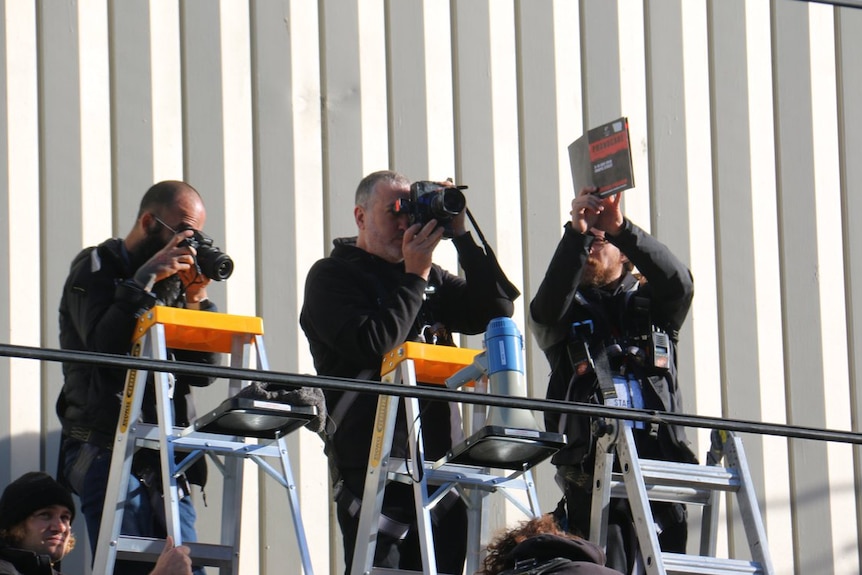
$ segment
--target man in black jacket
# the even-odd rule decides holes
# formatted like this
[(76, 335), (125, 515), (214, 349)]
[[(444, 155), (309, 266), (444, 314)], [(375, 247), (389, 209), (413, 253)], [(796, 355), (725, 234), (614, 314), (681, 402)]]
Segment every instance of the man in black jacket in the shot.
[[(590, 189), (583, 189), (572, 202), (571, 221), (566, 227), (543, 281), (530, 305), (530, 325), (552, 368), (547, 398), (579, 402), (602, 401), (601, 383), (616, 390), (617, 398), (628, 406), (669, 411), (683, 410), (676, 375), (676, 344), (678, 332), (687, 315), (693, 295), (693, 281), (689, 270), (662, 244), (626, 219), (620, 209), (620, 194), (602, 200)], [(570, 444), (551, 459), (557, 467), (557, 479), (566, 494), (569, 531), (588, 537), (595, 440), (592, 436), (589, 418), (548, 413), (544, 419), (548, 430), (566, 433)], [(696, 462), (681, 427), (635, 424), (634, 437), (641, 457)], [(630, 573), (637, 547), (626, 502), (616, 501), (608, 524), (608, 565), (626, 573)], [(653, 512), (660, 527), (660, 543), (665, 551), (685, 552), (687, 533), (685, 508), (678, 504), (653, 504)], [(642, 276), (641, 282), (630, 272), (635, 266)], [(654, 345), (666, 340), (669, 346)]]
[[(55, 568), (75, 546), (75, 538), (71, 531), (75, 513), (75, 506), (71, 494), (51, 476), (42, 472), (28, 472), (8, 485), (0, 497), (0, 575), (60, 575)], [(188, 546), (174, 547), (169, 537), (151, 575), (191, 575), (191, 566)]]
[[(216, 312), (216, 305), (207, 298), (208, 278), (202, 274), (196, 261), (196, 250), (183, 242), (205, 225), (206, 213), (202, 199), (196, 190), (185, 182), (165, 181), (153, 185), (143, 197), (134, 226), (124, 239), (114, 238), (80, 252), (73, 261), (63, 291), (59, 310), (60, 344), (63, 349), (127, 355), (129, 351), (135, 326), (140, 315), (157, 304)], [(60, 468), (63, 479), (80, 497), (93, 551), (97, 543), (109, 471), (112, 445), (117, 425), (126, 371), (119, 369), (67, 362), (63, 364), (64, 382), (56, 407), (63, 430)], [(121, 532), (128, 535), (163, 536), (164, 528), (160, 504), (150, 505), (161, 500), (158, 487), (147, 478), (158, 477), (158, 453), (142, 449), (135, 457)], [(190, 386), (208, 386), (211, 378), (178, 376), (174, 384), (173, 400), (176, 425), (186, 426), (194, 415)], [(194, 512), (187, 484), (179, 504), (182, 541), (196, 541)], [(173, 359), (213, 364), (218, 361), (218, 354), (176, 350), (170, 352)], [(155, 393), (149, 385), (142, 406), (143, 421), (156, 422)], [(203, 486), (207, 469), (201, 459), (188, 473), (188, 480)], [(147, 572), (142, 563), (130, 562), (121, 569), (123, 573)]]
[[(315, 263), (307, 277), (300, 323), (308, 339), (317, 372), (321, 375), (379, 380), (382, 356), (406, 341), (452, 344), (452, 332), (472, 334), (483, 332), (491, 318), (513, 315), (513, 298), (501, 286), (507, 282), (493, 255), (484, 252), (466, 231), (463, 210), (451, 221), (452, 238), (466, 277), (461, 278), (432, 263), (432, 253), (445, 234), (436, 220), (411, 225), (407, 215), (396, 210), (397, 201), (410, 197), (410, 182), (397, 172), (383, 171), (367, 175), (357, 187), (354, 211), (358, 237), (337, 239), (330, 256)], [(339, 524), (342, 530), (347, 573), (351, 567), (359, 520), (358, 503), (363, 491), (377, 399), (375, 395), (327, 392), (327, 407), (337, 427), (328, 440), (327, 451), (336, 484), (336, 500)], [(392, 482), (387, 486), (382, 512), (392, 530), (382, 529), (377, 539), (375, 566), (421, 570), (411, 486)], [(434, 530), (438, 571), (445, 573), (461, 573), (466, 551), (466, 518), (464, 504), (458, 499), (445, 513), (437, 513)], [(442, 457), (462, 431), (456, 406), (440, 402), (420, 402), (423, 441), (427, 459)], [(407, 429), (402, 408), (396, 428), (392, 456), (404, 457)]]

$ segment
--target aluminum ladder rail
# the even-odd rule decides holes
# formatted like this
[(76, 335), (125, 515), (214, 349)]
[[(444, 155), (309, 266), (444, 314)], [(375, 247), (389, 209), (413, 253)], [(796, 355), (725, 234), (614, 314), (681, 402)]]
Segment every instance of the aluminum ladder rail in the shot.
[[(724, 465), (703, 465), (643, 459), (638, 456), (632, 428), (626, 421), (618, 420), (612, 423), (613, 431), (599, 438), (597, 446), (591, 515), (590, 540), (605, 548), (610, 498), (628, 498), (642, 556), (644, 570), (649, 575), (689, 575), (746, 574), (775, 575), (767, 541), (766, 534), (741, 439), (728, 432), (714, 431), (714, 439), (719, 434), (719, 445), (712, 446), (723, 455)], [(703, 506), (700, 555), (691, 555), (661, 552), (656, 527), (649, 501), (675, 502)], [(751, 560), (715, 557), (719, 507), (719, 497), (722, 492), (735, 494), (750, 550)], [(614, 457), (619, 459), (620, 472), (613, 472)]]
[[(305, 531), (300, 512), (298, 495), (288, 456), (285, 435), (303, 425), (316, 414), (316, 409), (247, 400), (239, 411), (217, 409), (207, 413), (198, 420), (211, 419), (219, 433), (208, 432), (197, 421), (187, 428), (175, 428), (170, 395), (173, 375), (163, 372), (153, 371), (157, 404), (157, 425), (138, 422), (149, 372), (142, 369), (130, 369), (127, 373), (119, 420), (115, 437), (106, 495), (94, 564), (94, 573), (113, 575), (116, 558), (155, 562), (164, 544), (162, 539), (120, 535), (134, 451), (140, 446), (159, 450), (167, 533), (177, 545), (188, 545), (194, 565), (218, 567), (220, 574), (238, 575), (239, 568), (243, 474), (243, 458), (252, 460), (284, 487), (289, 502), (304, 575), (313, 575)], [(230, 353), (230, 367), (251, 369), (254, 355), (257, 369), (268, 370), (268, 363), (263, 341), (263, 324), (261, 318), (157, 306), (140, 318), (133, 337), (131, 356), (167, 360), (167, 348)], [(209, 457), (224, 476), (221, 543), (183, 542), (180, 533), (178, 477), (196, 460), (205, 455)], [(275, 416), (282, 431), (267, 439), (249, 443), (249, 436), (232, 432), (230, 426), (218, 424), (222, 415), (231, 415), (233, 422), (247, 414), (253, 422)], [(233, 397), (248, 381), (229, 379), (229, 396)], [(189, 453), (179, 464), (175, 458), (177, 453)], [(251, 432), (254, 438), (269, 437)], [(278, 468), (267, 462), (275, 458)]]
[[(411, 462), (421, 462), (425, 473), (418, 474), (406, 468), (404, 461), (390, 461), (391, 449), (400, 397), (385, 395), (385, 389), (379, 395), (353, 560), (350, 570), (351, 575), (401, 575), (414, 572), (372, 567), (385, 486), (390, 480), (412, 483), (416, 512), (418, 535), (424, 575), (437, 575), (437, 570), (431, 521), (431, 508), (453, 487), (457, 489), (467, 506), (467, 553), (465, 573), (475, 573), (480, 567), (483, 516), (488, 512), (485, 506), (488, 495), (495, 492), (501, 494), (527, 516), (536, 518), (540, 513), (537, 494), (530, 469), (501, 475), (490, 469), (467, 465), (425, 461), (422, 445), (418, 398), (404, 398), (407, 421), (412, 423), (408, 439)], [(387, 385), (417, 385), (417, 381), (442, 385), (447, 377), (472, 363), (479, 350), (407, 342), (386, 355), (383, 360), (381, 388)], [(526, 495), (526, 504), (515, 497), (519, 492)], [(430, 495), (428, 485), (437, 487)]]

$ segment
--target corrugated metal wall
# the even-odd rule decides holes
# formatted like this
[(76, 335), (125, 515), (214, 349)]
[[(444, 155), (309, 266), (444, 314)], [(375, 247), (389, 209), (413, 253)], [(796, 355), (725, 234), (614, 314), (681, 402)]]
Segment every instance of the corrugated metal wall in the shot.
[[(208, 233), (238, 262), (234, 277), (210, 291), (226, 312), (264, 317), (271, 365), (280, 372), (314, 372), (297, 320), (306, 269), (328, 251), (332, 237), (353, 234), (352, 207), (355, 184), (367, 172), (390, 166), (416, 179), (452, 177), (469, 186), (468, 203), (511, 278), (523, 289), (515, 320), (525, 329), (524, 307), (538, 286), (569, 210), (572, 187), (565, 147), (588, 127), (626, 114), (632, 127), (637, 187), (625, 193), (625, 212), (690, 263), (698, 286), (694, 306), (681, 338), (681, 381), (692, 413), (838, 429), (859, 429), (858, 358), (862, 355), (862, 231), (855, 225), (862, 213), (862, 65), (862, 11), (788, 0), (293, 0), (0, 0), (0, 157), (2, 257), (0, 268), (0, 342), (57, 348), (57, 304), (69, 262), (78, 249), (130, 230), (140, 197), (149, 185), (161, 179), (186, 179), (202, 192), (208, 208)], [(859, 451), (843, 445), (750, 436), (745, 439), (779, 573), (858, 573), (860, 569), (860, 508), (855, 493), (862, 479)], [(0, 358), (0, 486), (29, 469), (55, 470), (59, 428), (52, 406), (62, 381), (59, 365)], [(243, 573), (299, 572), (285, 502), (271, 480), (247, 481)], [(290, 438), (317, 572), (340, 573), (340, 536), (330, 517), (325, 463), (319, 439), (305, 430)], [(202, 533), (218, 533), (220, 488), (216, 481), (199, 511)], [(532, 340), (528, 349), (529, 381), (535, 396), (543, 396), (548, 369)], [(548, 465), (538, 471), (542, 501), (549, 507), (559, 497)], [(731, 520), (719, 543), (723, 549), (745, 547), (745, 537)], [(64, 570), (84, 573), (87, 557), (79, 550)], [(199, 406), (216, 405), (222, 388), (199, 394)], [(445, 245), (438, 261), (455, 270), (454, 252)], [(500, 508), (498, 523), (520, 519)], [(698, 432), (699, 453), (706, 448), (706, 433)]]

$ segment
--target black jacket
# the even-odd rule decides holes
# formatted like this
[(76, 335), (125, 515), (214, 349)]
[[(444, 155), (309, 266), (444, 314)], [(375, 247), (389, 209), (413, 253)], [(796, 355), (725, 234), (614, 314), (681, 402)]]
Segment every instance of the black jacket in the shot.
[[(62, 349), (128, 355), (136, 322), (144, 312), (157, 304), (184, 307), (182, 297), (172, 297), (170, 302), (160, 300), (154, 293), (146, 292), (131, 280), (135, 271), (121, 239), (114, 238), (80, 252), (73, 261), (63, 290), (59, 312), (60, 344)], [(55, 406), (65, 434), (106, 447), (111, 444), (115, 435), (126, 371), (121, 369), (98, 367), (94, 365), (65, 362), (63, 366), (64, 384)], [(209, 377), (177, 376), (174, 392), (175, 425), (186, 426), (194, 415), (190, 386), (206, 386), (213, 381)], [(177, 360), (214, 364), (219, 361), (219, 354), (168, 349), (169, 356)], [(142, 408), (142, 420), (155, 423), (155, 396), (152, 385), (148, 385)], [(215, 305), (206, 300), (200, 308), (215, 312)]]
[(548, 534), (543, 534), (526, 539), (520, 543), (508, 554), (507, 561), (513, 566), (503, 575), (543, 575), (547, 574), (584, 575), (619, 575), (618, 571), (605, 567), (605, 555), (601, 548), (590, 542), (582, 539), (575, 539)]
[(60, 575), (60, 572), (54, 570), (52, 566), (48, 555), (40, 555), (30, 551), (10, 547), (4, 543), (0, 542), (0, 575)]
[[(576, 377), (570, 353), (572, 323), (592, 319), (595, 332), (589, 341), (591, 354), (594, 358), (608, 345), (622, 341), (633, 332), (648, 332), (654, 326), (667, 333), (671, 341), (669, 370), (664, 374), (641, 372), (637, 378), (643, 382), (645, 408), (677, 412), (682, 411), (682, 401), (676, 375), (676, 338), (689, 310), (693, 294), (693, 279), (688, 269), (661, 243), (626, 219), (621, 233), (616, 237), (606, 236), (637, 268), (647, 281), (641, 284), (630, 273), (613, 289), (579, 289), (583, 269), (587, 259), (592, 239), (573, 230), (568, 222), (541, 285), (530, 305), (530, 324), (540, 346), (545, 353), (551, 368), (547, 399), (589, 402), (596, 391), (596, 375), (590, 371)], [(592, 440), (587, 417), (567, 416), (547, 411), (544, 421), (548, 430), (566, 433), (569, 445), (555, 455), (552, 461), (557, 465), (580, 464), (589, 452)], [(682, 428), (673, 426), (659, 429), (659, 444), (663, 453), (653, 455), (684, 461), (694, 461)]]
[[(355, 246), (355, 238), (337, 239), (330, 256), (314, 263), (307, 277), (300, 323), (308, 339), (316, 370), (319, 375), (379, 380), (382, 356), (406, 341), (417, 341), (424, 325), (443, 324), (449, 332), (472, 334), (484, 332), (490, 319), (511, 316), (514, 308), (511, 299), (505, 295), (496, 278), (504, 277), (495, 260), (474, 243), (469, 233), (452, 240), (457, 250), (466, 279), (452, 274), (434, 264), (427, 282), (417, 275), (405, 273), (403, 264), (391, 264)], [(377, 400), (375, 394), (350, 397), (352, 403), (334, 433), (330, 453), (339, 469), (363, 469), (367, 466), (372, 426)], [(427, 458), (440, 458), (452, 444), (451, 406), (440, 402), (421, 402), (424, 444)], [(402, 456), (406, 439), (402, 416), (393, 445), (393, 455)], [(341, 392), (326, 391), (327, 410), (337, 413)]]

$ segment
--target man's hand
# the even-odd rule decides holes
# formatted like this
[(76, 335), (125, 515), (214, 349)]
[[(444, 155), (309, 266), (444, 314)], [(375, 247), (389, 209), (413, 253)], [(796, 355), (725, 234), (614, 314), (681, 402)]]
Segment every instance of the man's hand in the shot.
[(187, 304), (198, 304), (207, 298), (207, 286), (213, 281), (199, 272), (196, 265), (192, 265), (189, 269), (178, 272), (180, 278), (185, 289), (185, 299)]
[(433, 252), (443, 236), (444, 231), (443, 227), (437, 227), (437, 220), (432, 219), (423, 226), (418, 223), (411, 226), (404, 232), (402, 243), (402, 253), (404, 258), (405, 272), (415, 274), (427, 280), (430, 273)]
[(572, 228), (583, 235), (593, 228), (601, 230), (611, 235), (616, 235), (623, 226), (623, 216), (620, 208), (621, 194), (616, 194), (603, 200), (595, 194), (598, 188), (592, 187), (586, 187), (581, 189), (577, 197), (572, 200), (572, 209), (570, 213), (572, 217)]
[(135, 273), (134, 280), (143, 287), (151, 289), (152, 285), (166, 278), (183, 271), (194, 270), (196, 252), (192, 247), (185, 245), (180, 245), (185, 239), (193, 235), (193, 230), (183, 230), (174, 235), (166, 245), (139, 268)]
[(191, 575), (192, 562), (189, 556), (190, 550), (187, 546), (174, 546), (172, 537), (168, 536), (166, 539), (165, 546), (153, 570), (149, 575)]
[(606, 198), (602, 202), (602, 208), (594, 224), (594, 228), (604, 231), (607, 235), (616, 236), (622, 228), (624, 223), (624, 218), (620, 206), (622, 194), (618, 193)]

